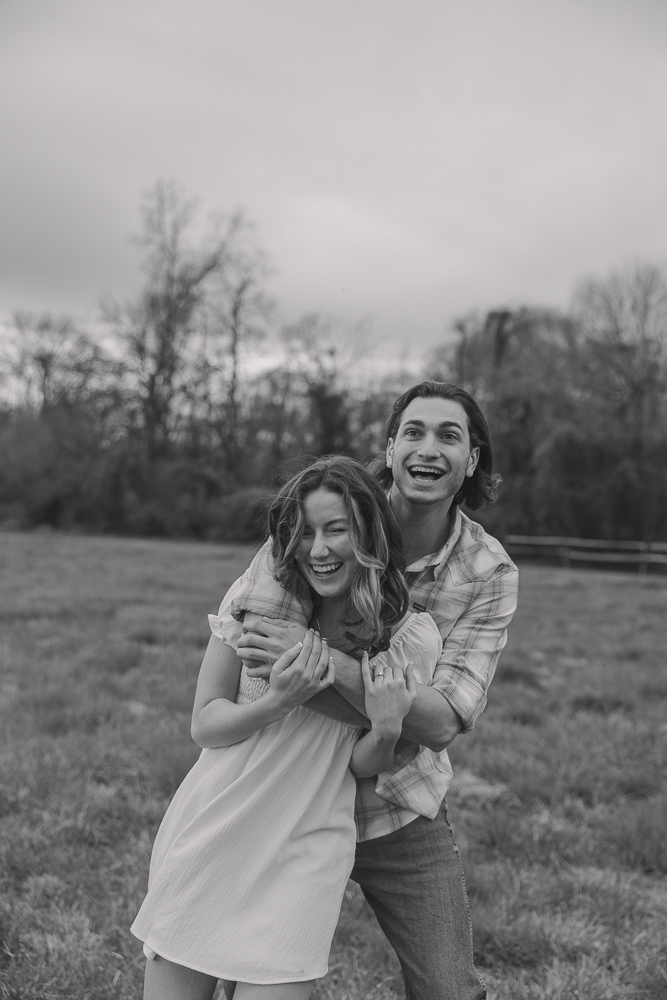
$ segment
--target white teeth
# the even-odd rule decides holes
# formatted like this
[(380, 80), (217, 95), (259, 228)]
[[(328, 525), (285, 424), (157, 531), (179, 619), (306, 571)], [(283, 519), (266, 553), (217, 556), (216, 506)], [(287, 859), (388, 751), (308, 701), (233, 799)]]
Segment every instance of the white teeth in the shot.
[(316, 566), (311, 564), (311, 569), (318, 575), (328, 575), (338, 570), (343, 564), (341, 562), (336, 564), (329, 564), (325, 566)]
[(414, 475), (422, 474), (435, 475), (439, 476), (443, 474), (442, 470), (437, 468), (421, 466), (412, 466), (409, 471)]

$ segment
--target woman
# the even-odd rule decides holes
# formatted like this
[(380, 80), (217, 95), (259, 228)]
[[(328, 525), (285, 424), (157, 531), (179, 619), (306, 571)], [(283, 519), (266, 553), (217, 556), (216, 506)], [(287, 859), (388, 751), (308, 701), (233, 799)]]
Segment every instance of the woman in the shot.
[[(321, 460), (292, 478), (274, 499), (268, 517), (276, 582), (312, 609), (311, 628), (303, 642), (276, 661), (269, 683), (249, 678), (215, 617), (212, 621), (213, 634), (202, 663), (194, 704), (192, 732), (203, 753), (173, 798), (156, 838), (151, 863), (148, 894), (132, 927), (147, 953), (144, 1000), (210, 1000), (219, 979), (237, 983), (234, 1000), (307, 1000), (315, 980), (326, 973), (329, 948), (354, 854), (354, 776), (369, 777), (391, 769), (403, 719), (415, 699), (415, 678), (409, 661), (418, 663), (426, 682), (435, 667), (442, 640), (429, 615), (407, 614), (407, 591), (401, 573), (400, 536), (378, 481), (354, 460), (338, 457)], [(335, 670), (328, 643), (361, 652), (369, 732), (323, 717), (303, 706), (308, 699), (334, 683)]]

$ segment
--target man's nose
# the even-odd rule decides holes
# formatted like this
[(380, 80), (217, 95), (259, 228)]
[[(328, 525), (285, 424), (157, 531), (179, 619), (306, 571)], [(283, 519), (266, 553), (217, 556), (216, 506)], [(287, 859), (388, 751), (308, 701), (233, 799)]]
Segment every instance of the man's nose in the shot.
[(437, 455), (438, 451), (437, 441), (436, 436), (430, 432), (424, 435), (421, 441), (418, 451), (419, 454), (425, 456), (433, 456)]

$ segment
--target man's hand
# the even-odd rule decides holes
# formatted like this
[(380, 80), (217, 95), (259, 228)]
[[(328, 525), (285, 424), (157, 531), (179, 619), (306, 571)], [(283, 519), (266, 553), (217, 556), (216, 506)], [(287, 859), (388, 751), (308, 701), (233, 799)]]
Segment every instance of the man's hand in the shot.
[(271, 669), (277, 659), (298, 643), (303, 642), (307, 631), (304, 627), (285, 620), (263, 617), (257, 614), (246, 613), (241, 636), (237, 645), (237, 654), (245, 664), (250, 677), (259, 677), (266, 680), (270, 679)]

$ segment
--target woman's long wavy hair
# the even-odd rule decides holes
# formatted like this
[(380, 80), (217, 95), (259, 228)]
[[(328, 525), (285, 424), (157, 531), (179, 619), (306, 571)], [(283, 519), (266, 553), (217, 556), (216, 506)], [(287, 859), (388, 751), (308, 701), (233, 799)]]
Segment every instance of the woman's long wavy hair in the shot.
[(272, 502), (267, 515), (276, 580), (287, 590), (298, 598), (312, 600), (316, 608), (318, 598), (301, 572), (296, 557), (305, 530), (304, 503), (307, 496), (318, 489), (327, 490), (342, 497), (347, 512), (349, 536), (359, 565), (347, 601), (344, 623), (356, 631), (345, 636), (359, 649), (365, 649), (371, 655), (388, 648), (393, 626), (404, 616), (408, 608), (408, 591), (402, 572), (405, 565), (401, 536), (384, 492), (377, 479), (355, 460), (344, 456), (331, 456), (320, 459), (291, 478), (280, 490)]

